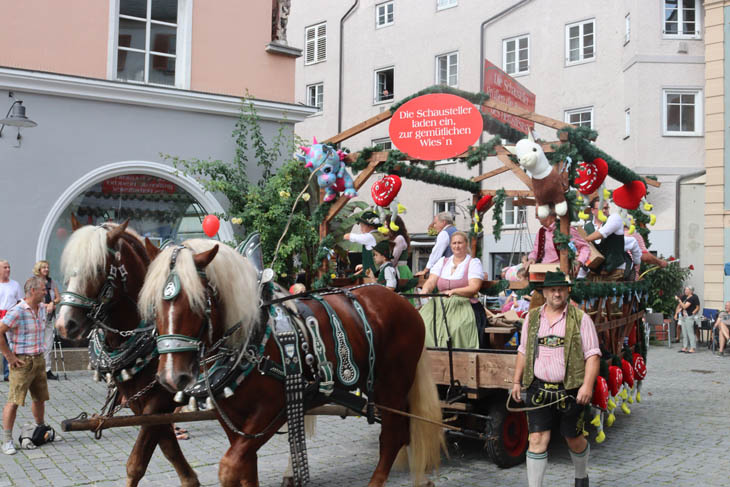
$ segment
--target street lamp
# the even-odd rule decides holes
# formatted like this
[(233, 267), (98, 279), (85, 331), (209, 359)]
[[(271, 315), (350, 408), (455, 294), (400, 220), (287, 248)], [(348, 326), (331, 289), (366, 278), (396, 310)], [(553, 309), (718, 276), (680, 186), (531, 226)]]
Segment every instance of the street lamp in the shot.
[(26, 117), (26, 109), (22, 104), (22, 100), (15, 99), (13, 92), (9, 92), (9, 97), (13, 98), (14, 100), (4, 118), (0, 120), (0, 137), (2, 137), (2, 133), (6, 125), (18, 127), (17, 139), (19, 148), (21, 139), (20, 128), (23, 127), (31, 128), (37, 126), (37, 123)]

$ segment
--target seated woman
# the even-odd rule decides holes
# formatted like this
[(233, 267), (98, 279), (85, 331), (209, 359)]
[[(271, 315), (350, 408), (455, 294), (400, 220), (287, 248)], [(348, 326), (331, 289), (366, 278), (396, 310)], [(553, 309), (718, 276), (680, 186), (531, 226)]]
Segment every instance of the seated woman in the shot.
[[(426, 326), (426, 346), (447, 347), (447, 337), (451, 337), (453, 348), (478, 348), (484, 341), (483, 330), (487, 323), (486, 314), (483, 307), (476, 297), (483, 281), (483, 268), (479, 259), (471, 257), (468, 253), (468, 238), (464, 232), (456, 231), (451, 235), (450, 244), (453, 256), (440, 258), (430, 271), (429, 277), (422, 289), (422, 294), (429, 294), (437, 287), (440, 293), (448, 295), (448, 298), (434, 298), (421, 308), (420, 312)], [(446, 323), (443, 315), (444, 309), (446, 314)]]

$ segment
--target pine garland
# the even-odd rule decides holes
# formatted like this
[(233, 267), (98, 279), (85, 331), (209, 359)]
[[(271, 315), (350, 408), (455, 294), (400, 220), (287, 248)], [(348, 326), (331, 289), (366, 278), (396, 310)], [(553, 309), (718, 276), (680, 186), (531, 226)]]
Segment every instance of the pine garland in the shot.
[(479, 92), (475, 93), (462, 90), (443, 85), (433, 85), (433, 86), (426, 88), (415, 93), (394, 103), (390, 108), (391, 113), (395, 113), (398, 108), (407, 102), (422, 95), (443, 93), (444, 94), (452, 94), (463, 98), (479, 106), (480, 106), (490, 98), (488, 94), (483, 92)]
[(491, 134), (499, 135), (509, 142), (515, 144), (520, 140), (528, 136), (524, 133), (506, 124), (486, 113), (482, 113), (483, 125), (483, 130)]
[(493, 205), (492, 209), (493, 211), (492, 218), (495, 223), (493, 226), (493, 233), (495, 241), (499, 241), (501, 237), (501, 232), (503, 224), (502, 213), (503, 209), (504, 201), (506, 197), (506, 191), (502, 188), (497, 191), (493, 200)]
[(558, 251), (563, 250), (567, 250), (568, 254), (569, 268), (573, 268), (575, 260), (576, 254), (572, 247), (570, 246), (571, 238), (569, 234), (562, 233), (560, 229), (559, 221), (556, 221), (555, 228), (553, 235), (553, 242), (555, 247)]

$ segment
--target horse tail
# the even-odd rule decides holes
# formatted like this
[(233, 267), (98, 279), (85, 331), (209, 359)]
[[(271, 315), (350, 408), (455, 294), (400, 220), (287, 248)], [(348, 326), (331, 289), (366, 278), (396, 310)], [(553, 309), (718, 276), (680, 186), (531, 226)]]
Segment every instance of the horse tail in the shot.
[[(415, 485), (422, 484), (424, 473), (438, 469), (441, 458), (441, 449), (447, 451), (442, 428), (436, 424), (431, 423), (414, 418), (410, 418), (410, 438), (408, 452), (408, 465)], [(408, 394), (409, 413), (438, 423), (442, 422), (442, 412), (435, 383), (432, 378), (430, 364), (425, 346), (416, 368), (415, 379)], [(399, 455), (400, 461), (404, 463), (405, 457)], [(404, 454), (405, 447), (400, 453)]]

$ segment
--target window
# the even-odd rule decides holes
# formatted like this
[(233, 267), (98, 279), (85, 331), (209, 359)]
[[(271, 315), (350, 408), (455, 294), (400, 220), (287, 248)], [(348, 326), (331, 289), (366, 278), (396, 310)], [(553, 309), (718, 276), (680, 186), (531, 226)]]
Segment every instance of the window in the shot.
[(506, 73), (511, 75), (516, 74), (525, 74), (529, 73), (529, 36), (526, 35), (509, 39), (503, 40), (503, 69)]
[(326, 60), (326, 22), (305, 28), (305, 65), (315, 64)]
[(591, 20), (582, 22), (566, 25), (566, 64), (572, 64), (593, 60), (595, 56), (595, 20)]
[(458, 2), (458, 0), (437, 0), (437, 10), (440, 10), (457, 6)]
[(630, 109), (627, 108), (625, 111), (625, 134), (624, 138), (626, 138), (630, 137)]
[(582, 108), (570, 110), (565, 110), (565, 122), (572, 124), (576, 126), (585, 126), (589, 128), (593, 128), (593, 107), (588, 107), (586, 108)]
[(458, 53), (457, 52), (441, 55), (436, 57), (436, 83), (440, 85), (445, 85), (454, 87), (458, 85)]
[(179, 61), (187, 59), (186, 44), (187, 34), (178, 30), (183, 26), (188, 27), (189, 15), (186, 8), (188, 2), (184, 0), (178, 1), (159, 2), (151, 0), (119, 0), (115, 29), (117, 33), (114, 58), (116, 64), (113, 69), (115, 79), (127, 82), (187, 87), (188, 71)]
[(630, 14), (625, 15), (625, 27), (624, 44), (626, 44), (630, 42), (630, 30), (631, 32), (630, 25)]
[(440, 213), (444, 212), (448, 212), (454, 215), (456, 209), (455, 200), (443, 200), (439, 201), (434, 201), (434, 217)]
[(372, 141), (372, 146), (380, 146), (382, 150), (391, 150), (393, 147), (392, 141), (388, 138), (384, 138), (374, 139)]
[(505, 199), (503, 207), (503, 228), (514, 228), (526, 222), (526, 206), (514, 206), (515, 199)]
[(394, 20), (394, 3), (395, 2), (391, 1), (376, 5), (376, 28), (384, 27), (393, 24)]
[(382, 69), (375, 72), (375, 94), (374, 99), (376, 103), (393, 100), (394, 96), (394, 68), (390, 68)]
[(323, 107), (323, 83), (316, 83), (318, 84), (308, 85), (307, 88), (307, 105), (312, 106), (317, 107), (320, 112)]
[(671, 136), (690, 136), (701, 135), (702, 131), (702, 91), (689, 89), (668, 89), (664, 91), (663, 102), (663, 134)]
[(700, 15), (700, 2), (697, 0), (664, 0), (664, 17), (663, 32), (666, 37), (686, 37), (699, 38), (700, 34), (700, 27), (699, 23)]

